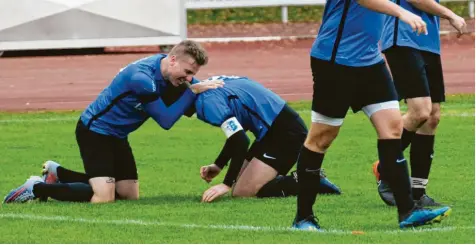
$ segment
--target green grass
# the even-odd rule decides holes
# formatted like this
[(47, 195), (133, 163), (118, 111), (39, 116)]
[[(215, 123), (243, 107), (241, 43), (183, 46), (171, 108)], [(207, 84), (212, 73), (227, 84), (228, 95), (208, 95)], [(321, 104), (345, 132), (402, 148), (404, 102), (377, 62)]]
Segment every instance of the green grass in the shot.
[[(211, 24), (234, 23), (260, 23), (281, 22), (281, 7), (257, 7), (255, 8), (240, 8), (218, 9), (190, 10), (187, 11), (187, 18), (188, 24)], [(324, 10), (324, 6), (288, 6), (288, 16), (289, 22), (321, 22)], [(443, 5), (449, 8), (457, 14), (464, 17), (468, 17), (468, 2), (444, 2)]]
[[(332, 232), (319, 233), (288, 231), (295, 212), (295, 198), (277, 199), (233, 199), (227, 196), (214, 203), (204, 204), (199, 202), (201, 195), (209, 186), (199, 178), (199, 167), (213, 161), (225, 140), (220, 129), (211, 127), (193, 118), (183, 118), (171, 131), (163, 131), (151, 120), (129, 137), (138, 165), (141, 189), (141, 200), (132, 202), (120, 201), (113, 204), (97, 205), (55, 202), (8, 205), (0, 205), (0, 243), (471, 243), (475, 243), (474, 214), (475, 201), (474, 191), (474, 96), (449, 96), (444, 108), (436, 144), (436, 152), (428, 192), (438, 200), (452, 205), (454, 214), (441, 224), (425, 227), (421, 230), (400, 232), (397, 226), (395, 209), (383, 205), (376, 192), (376, 187), (370, 164), (377, 158), (375, 133), (362, 112), (356, 115), (349, 113), (339, 136), (326, 156), (324, 167), (330, 179), (341, 187), (344, 192), (343, 196), (319, 196), (315, 207), (322, 226)], [(21, 184), (30, 175), (39, 174), (41, 163), (47, 159), (57, 160), (66, 167), (82, 171), (82, 165), (76, 145), (74, 133), (75, 125), (79, 112), (59, 112), (14, 114), (0, 113), (1, 150), (0, 164), (3, 176), (0, 182), (0, 192), (5, 194), (11, 189)], [(301, 112), (302, 117), (309, 121), (309, 101), (290, 104)], [(266, 227), (258, 231), (236, 226)], [(365, 233), (353, 235), (349, 232), (358, 230)], [(219, 183), (223, 176), (223, 172), (213, 184)]]

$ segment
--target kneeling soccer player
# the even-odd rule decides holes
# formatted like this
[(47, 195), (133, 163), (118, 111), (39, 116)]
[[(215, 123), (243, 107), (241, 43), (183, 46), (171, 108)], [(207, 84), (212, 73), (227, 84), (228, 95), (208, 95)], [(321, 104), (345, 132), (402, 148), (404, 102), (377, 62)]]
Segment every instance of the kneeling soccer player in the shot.
[[(207, 91), (198, 96), (195, 107), (199, 119), (214, 126), (221, 127), (227, 138), (225, 145), (213, 164), (201, 167), (200, 173), (203, 180), (209, 182), (218, 175), (231, 158), (231, 162), (223, 183), (214, 186), (205, 191), (202, 197), (202, 202), (210, 202), (230, 191), (233, 197), (284, 197), (297, 195), (298, 187), (298, 177), (295, 171), (286, 177), (286, 175), (295, 164), (308, 131), (306, 126), (298, 114), (280, 97), (260, 84), (245, 77), (231, 76), (215, 76), (208, 79), (209, 81), (222, 80), (226, 83), (223, 88)], [(341, 194), (340, 189), (323, 176), (317, 188), (319, 192), (325, 194)], [(249, 129), (257, 139), (248, 150), (249, 140), (246, 134)]]

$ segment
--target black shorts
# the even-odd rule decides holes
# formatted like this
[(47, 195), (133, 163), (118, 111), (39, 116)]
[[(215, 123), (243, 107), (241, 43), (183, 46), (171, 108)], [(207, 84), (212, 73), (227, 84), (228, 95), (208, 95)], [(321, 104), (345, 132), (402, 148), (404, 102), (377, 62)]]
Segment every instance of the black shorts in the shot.
[(344, 118), (350, 106), (354, 113), (360, 110), (367, 105), (397, 100), (397, 95), (389, 72), (384, 62), (369, 66), (361, 67), (353, 67), (336, 64), (329, 61), (322, 60), (311, 57), (311, 66), (313, 79), (314, 83), (313, 88), (313, 93), (312, 110), (325, 116), (332, 118)]
[(76, 139), (80, 150), (80, 154), (82, 158), (85, 171), (89, 178), (100, 177), (114, 177), (116, 181), (125, 180), (137, 180), (138, 178), (136, 165), (132, 151), (127, 138), (123, 139), (111, 136), (103, 135), (89, 130), (79, 119), (76, 129)]
[(287, 104), (279, 114), (263, 138), (259, 141), (255, 141), (249, 149), (246, 159), (250, 162), (254, 157), (262, 161), (276, 170), (279, 175), (286, 175), (296, 162), (307, 135), (308, 130), (305, 124), (299, 115), (291, 108)]
[(445, 102), (445, 91), (441, 59), (440, 55), (434, 53), (423, 51), (408, 47), (394, 46), (384, 51), (384, 52), (391, 71), (396, 88), (400, 99), (404, 99), (420, 97), (431, 97), (433, 103)]

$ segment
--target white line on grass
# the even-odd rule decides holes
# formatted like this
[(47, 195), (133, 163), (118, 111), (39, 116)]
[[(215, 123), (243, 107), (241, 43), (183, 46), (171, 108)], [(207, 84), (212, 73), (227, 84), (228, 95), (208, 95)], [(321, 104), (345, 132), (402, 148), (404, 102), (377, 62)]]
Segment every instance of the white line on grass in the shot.
[[(79, 119), (79, 115), (74, 117), (51, 117), (47, 118), (21, 119), (0, 119), (0, 124), (5, 123), (32, 123), (53, 122), (65, 122), (76, 121)], [(475, 117), (474, 113), (465, 112), (461, 113), (454, 113), (448, 112), (450, 113), (442, 113), (441, 116), (444, 117)], [(307, 113), (310, 111), (308, 110), (297, 110), (298, 113)]]
[[(95, 219), (77, 218), (65, 216), (49, 216), (25, 214), (6, 213), (4, 214), (0, 214), (0, 218), (7, 219), (20, 219), (29, 220), (52, 221), (58, 221), (82, 223), (107, 224), (122, 225), (156, 226), (162, 226), (183, 228), (192, 229), (209, 229), (232, 230), (257, 231), (274, 232), (272, 231), (281, 232), (285, 231), (296, 232), (302, 232), (302, 231), (284, 227), (249, 226), (247, 225), (210, 225), (188, 224), (173, 223), (126, 219), (118, 220), (109, 220)], [(380, 230), (366, 231), (334, 230), (336, 229), (326, 230), (318, 234), (356, 235), (365, 234), (386, 234), (409, 233), (434, 232), (445, 232), (457, 230), (467, 230), (474, 229), (474, 226), (451, 226), (447, 227), (428, 227), (400, 230), (397, 228), (394, 230)]]

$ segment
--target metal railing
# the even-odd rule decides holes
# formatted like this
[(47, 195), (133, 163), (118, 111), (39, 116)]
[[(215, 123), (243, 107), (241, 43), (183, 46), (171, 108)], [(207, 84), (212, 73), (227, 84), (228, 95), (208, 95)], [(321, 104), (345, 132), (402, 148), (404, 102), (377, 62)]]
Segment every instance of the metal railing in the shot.
[[(272, 7), (281, 6), (281, 18), (283, 23), (288, 23), (288, 6), (294, 6), (317, 5), (324, 5), (326, 1), (324, 0), (186, 0), (185, 5), (186, 9), (210, 9), (227, 8), (250, 7)], [(474, 0), (441, 0), (441, 2), (468, 2), (468, 9), (469, 7), (468, 15), (472, 18), (474, 18), (475, 12), (475, 7)]]

